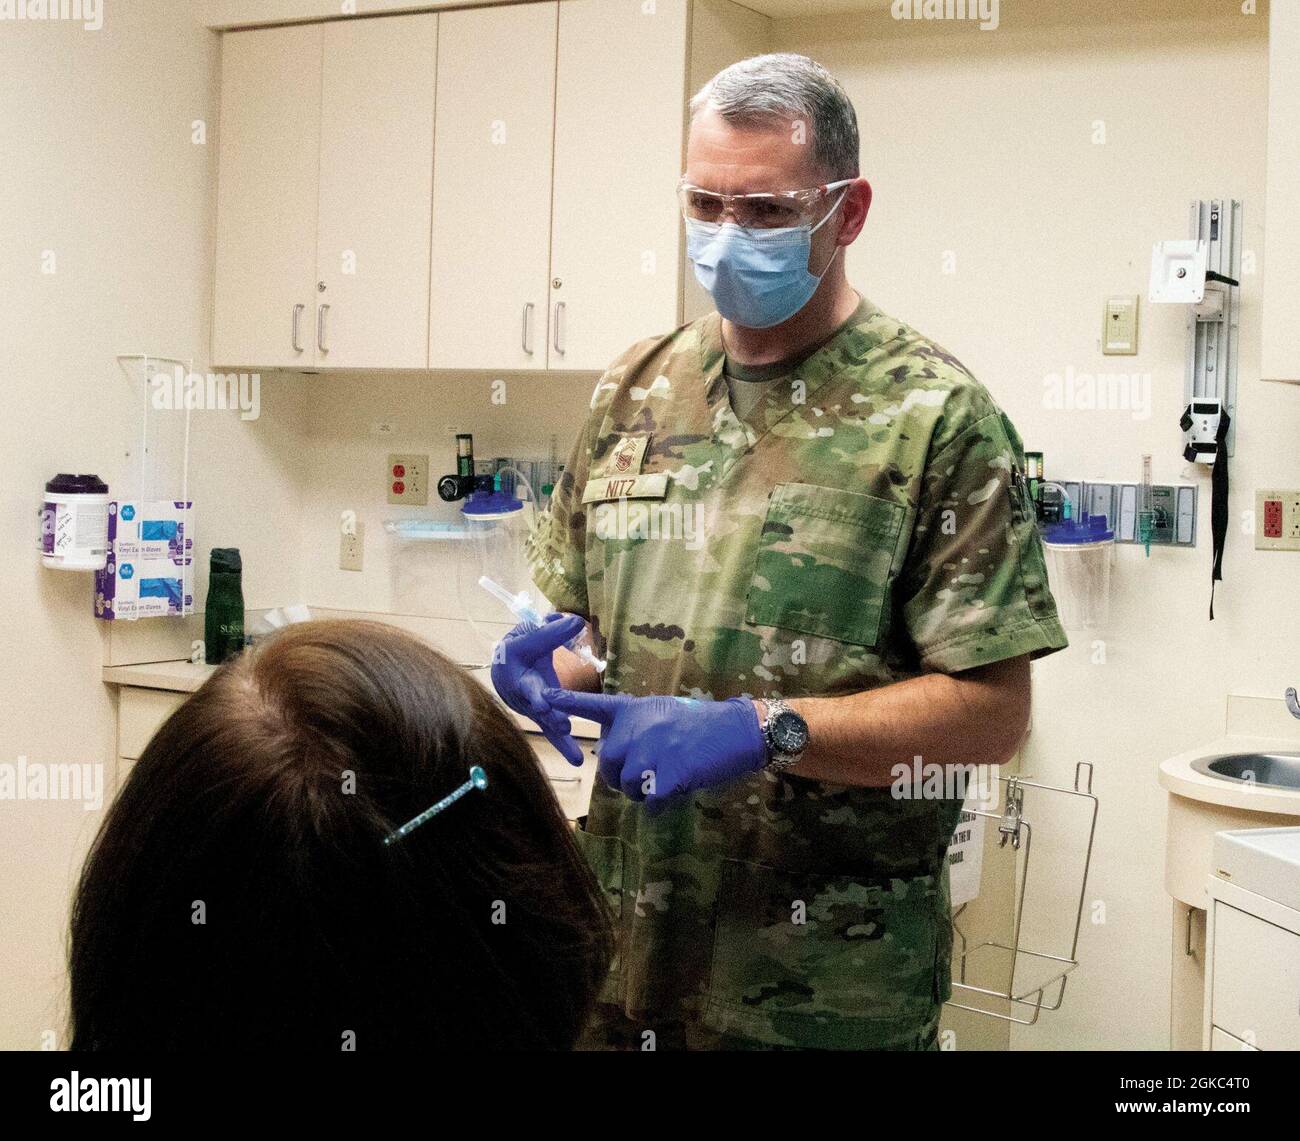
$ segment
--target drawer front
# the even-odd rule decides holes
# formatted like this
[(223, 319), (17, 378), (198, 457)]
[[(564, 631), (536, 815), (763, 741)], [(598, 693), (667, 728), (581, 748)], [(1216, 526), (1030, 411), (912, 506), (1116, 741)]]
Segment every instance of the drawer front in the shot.
[(1261, 1050), (1300, 1050), (1300, 935), (1215, 900), (1211, 1025)]
[(1236, 1051), (1259, 1052), (1257, 1048), (1226, 1032), (1217, 1026), (1212, 1026), (1210, 1050), (1217, 1052)]
[(118, 730), (118, 755), (130, 760), (138, 760), (149, 741), (167, 718), (188, 699), (189, 694), (135, 687), (121, 687), (119, 697)]
[(596, 768), (594, 749), (595, 741), (577, 738), (584, 751), (584, 764), (580, 767), (572, 766), (540, 733), (527, 733), (526, 737), (550, 781), (553, 790), (567, 819), (573, 821), (587, 815)]

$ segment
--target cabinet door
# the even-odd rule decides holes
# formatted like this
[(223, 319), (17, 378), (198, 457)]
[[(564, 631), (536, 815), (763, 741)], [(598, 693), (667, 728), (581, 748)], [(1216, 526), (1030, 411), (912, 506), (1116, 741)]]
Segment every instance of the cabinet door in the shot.
[(682, 167), (687, 26), (687, 0), (566, 0), (560, 5), (556, 90), (550, 357), (551, 369), (602, 369), (634, 340), (671, 331), (679, 322), (681, 224), (675, 190)]
[(319, 367), (425, 368), (427, 357), (428, 273), (438, 15), (423, 14), (326, 23), (324, 27), (317, 258), (318, 281), (325, 287), (314, 295), (312, 335)]
[[(298, 26), (228, 33), (223, 38), (219, 138), (219, 164), (212, 355), (214, 364), (292, 367), (314, 364), (313, 335), (319, 141), (322, 25)], [(299, 326), (298, 349), (293, 342), (295, 323)]]
[(491, 369), (530, 369), (546, 367), (556, 22), (558, 5), (553, 2), (451, 12), (441, 16), (435, 142), (429, 366), (435, 368)]
[(1215, 1025), (1211, 1030), (1211, 1037), (1210, 1050), (1216, 1052), (1236, 1051), (1241, 1052), (1259, 1052), (1257, 1048), (1225, 1032)]
[(1300, 5), (1274, 3), (1270, 5), (1268, 121), (1261, 379), (1300, 383), (1300, 349), (1295, 338), (1296, 313), (1300, 310), (1300, 181), (1295, 177), (1300, 164), (1300, 132), (1295, 128), (1300, 111)]
[(1211, 993), (1211, 1024), (1261, 1050), (1300, 1050), (1300, 935), (1248, 913), (1215, 900)]

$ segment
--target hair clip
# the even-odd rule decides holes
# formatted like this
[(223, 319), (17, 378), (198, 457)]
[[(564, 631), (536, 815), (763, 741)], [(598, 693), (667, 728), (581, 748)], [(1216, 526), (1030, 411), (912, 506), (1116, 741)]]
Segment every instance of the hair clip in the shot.
[(390, 845), (402, 839), (412, 831), (429, 820), (469, 792), (475, 789), (487, 789), (488, 779), (483, 769), (477, 765), (469, 769), (469, 780), (442, 799), (385, 837), (384, 844)]

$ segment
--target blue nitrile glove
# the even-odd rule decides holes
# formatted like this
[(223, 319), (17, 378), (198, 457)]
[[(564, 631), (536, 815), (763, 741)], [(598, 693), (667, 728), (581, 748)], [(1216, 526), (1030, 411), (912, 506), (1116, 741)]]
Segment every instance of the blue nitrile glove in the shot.
[(682, 793), (724, 784), (765, 767), (769, 758), (756, 710), (749, 699), (735, 698), (719, 702), (656, 696), (639, 698), (623, 695), (581, 693), (563, 690), (545, 690), (543, 696), (552, 709), (591, 719), (603, 725), (598, 768), (608, 786), (621, 789), (628, 798), (651, 804)]
[(554, 710), (542, 694), (549, 689), (561, 692), (552, 659), (555, 650), (582, 632), (585, 621), (577, 615), (554, 613), (547, 616), (543, 624), (533, 629), (522, 623), (510, 631), (494, 649), (491, 668), (491, 679), (498, 694), (509, 708), (535, 721), (548, 741), (574, 766), (584, 763), (581, 748), (570, 734), (571, 726), (567, 715)]

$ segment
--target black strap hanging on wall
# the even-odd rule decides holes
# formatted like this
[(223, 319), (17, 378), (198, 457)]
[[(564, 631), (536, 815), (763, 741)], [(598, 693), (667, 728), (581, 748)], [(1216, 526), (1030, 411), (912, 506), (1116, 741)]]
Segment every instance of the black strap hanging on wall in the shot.
[(1221, 412), (1216, 434), (1216, 452), (1212, 475), (1212, 499), (1211, 522), (1213, 546), (1213, 559), (1209, 619), (1214, 620), (1214, 593), (1215, 583), (1222, 580), (1222, 564), (1228, 523), (1229, 467), (1227, 437), (1231, 419), (1224, 407)]

